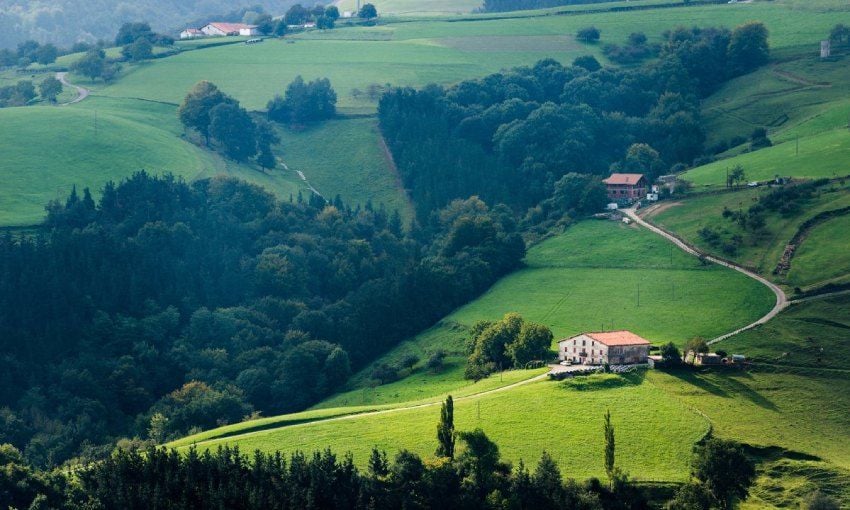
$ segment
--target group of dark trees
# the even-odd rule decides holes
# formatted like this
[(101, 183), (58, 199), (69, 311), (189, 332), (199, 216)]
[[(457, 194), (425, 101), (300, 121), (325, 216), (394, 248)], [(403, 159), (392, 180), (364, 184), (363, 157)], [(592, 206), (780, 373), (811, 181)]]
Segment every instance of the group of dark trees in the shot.
[(262, 119), (255, 119), (241, 106), (237, 100), (223, 93), (213, 84), (205, 80), (195, 85), (185, 98), (178, 110), (178, 115), (185, 128), (194, 130), (203, 137), (207, 146), (217, 148), (228, 157), (238, 161), (246, 161), (256, 156), (256, 161), (264, 168), (273, 168), (277, 165), (271, 147), (280, 141), (272, 127)]
[[(521, 212), (552, 196), (560, 179), (568, 173), (602, 176), (613, 168), (630, 168), (652, 178), (676, 165), (689, 165), (704, 152), (705, 131), (699, 113), (699, 101), (718, 88), (727, 79), (760, 66), (767, 60), (767, 31), (761, 23), (749, 23), (731, 31), (719, 28), (679, 28), (666, 34), (658, 60), (636, 69), (595, 68), (594, 60), (587, 58), (568, 67), (548, 58), (531, 67), (523, 67), (458, 84), (448, 89), (434, 84), (417, 91), (411, 88), (393, 88), (382, 96), (379, 105), (380, 126), (421, 218), (455, 198), (477, 194), (490, 203), (503, 203)], [(638, 152), (655, 156), (628, 158), (635, 143), (640, 145)]]
[[(32, 81), (27, 80), (23, 80), (13, 85), (0, 87), (0, 108), (7, 107), (24, 106), (28, 104), (37, 97), (36, 88)], [(38, 87), (38, 94), (42, 99), (51, 103), (55, 103), (58, 96), (63, 90), (62, 82), (51, 75), (42, 81)]]
[(135, 22), (133, 23), (126, 23), (121, 26), (115, 40), (115, 46), (122, 46), (122, 55), (127, 59), (136, 62), (149, 59), (153, 57), (153, 50), (154, 46), (169, 46), (174, 44), (174, 39), (168, 36), (158, 34), (153, 31), (148, 23), (144, 22)]
[(13, 443), (34, 465), (53, 465), (75, 456), (96, 456), (120, 437), (164, 439), (243, 418), (255, 411), (272, 414), (300, 410), (331, 392), (353, 371), (475, 296), (520, 264), (526, 250), (511, 213), (503, 207), (490, 208), (476, 198), (454, 202), (422, 226), (406, 230), (399, 215), (371, 207), (351, 209), (338, 199), (331, 204), (316, 196), (280, 202), (259, 187), (228, 179), (201, 180), (188, 185), (169, 177), (155, 178), (141, 172), (119, 185), (107, 184), (98, 203), (87, 190), (49, 205), (47, 221), (36, 236), (0, 236), (0, 443)]
[(322, 29), (333, 29), (340, 16), (339, 10), (334, 4), (326, 7), (320, 4), (316, 4), (313, 8), (307, 8), (298, 3), (289, 8), (282, 19), (278, 22), (278, 26), (275, 30), (275, 35), (284, 35), (287, 26), (294, 25), (302, 25), (311, 21), (315, 23), (317, 28)]
[(28, 40), (18, 44), (16, 50), (4, 49), (0, 49), (0, 68), (18, 66), (16, 67), (25, 68), (34, 63), (45, 65), (55, 62), (57, 58), (60, 54), (60, 50), (54, 45), (49, 43), (45, 44), (41, 44), (36, 41)]
[(284, 96), (277, 95), (267, 104), (268, 118), (273, 121), (297, 127), (313, 122), (325, 120), (332, 118), (336, 115), (336, 108), (337, 96), (328, 79), (323, 77), (306, 83), (299, 74), (287, 87)]
[(107, 58), (105, 51), (101, 47), (96, 47), (89, 50), (79, 59), (72, 63), (70, 67), (72, 71), (88, 78), (93, 81), (100, 79), (106, 82), (111, 82), (117, 75), (121, 68), (119, 63), (112, 59)]
[(479, 380), (498, 370), (513, 367), (522, 368), (532, 361), (544, 361), (550, 358), (550, 348), (553, 338), (551, 330), (544, 325), (525, 321), (518, 313), (508, 313), (500, 321), (480, 321), (473, 326), (468, 346), (469, 355), (465, 372), (465, 378)]

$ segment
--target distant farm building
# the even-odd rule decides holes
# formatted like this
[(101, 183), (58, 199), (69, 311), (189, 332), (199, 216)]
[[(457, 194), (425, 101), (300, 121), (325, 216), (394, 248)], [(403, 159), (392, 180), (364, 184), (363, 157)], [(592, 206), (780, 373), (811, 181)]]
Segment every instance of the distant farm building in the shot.
[(249, 25), (241, 23), (234, 23), (212, 22), (200, 29), (202, 33), (208, 36), (254, 36), (260, 34), (256, 25)]
[(180, 33), (180, 39), (188, 39), (200, 37), (206, 36), (201, 30), (192, 28), (188, 28)]
[(629, 331), (622, 330), (606, 332), (591, 332), (564, 339), (558, 342), (558, 356), (560, 360), (586, 364), (633, 364), (646, 363), (650, 345), (649, 341)]
[(639, 200), (646, 196), (648, 189), (648, 183), (643, 174), (627, 174), (615, 173), (603, 181), (606, 186), (609, 200), (620, 202), (631, 202)]

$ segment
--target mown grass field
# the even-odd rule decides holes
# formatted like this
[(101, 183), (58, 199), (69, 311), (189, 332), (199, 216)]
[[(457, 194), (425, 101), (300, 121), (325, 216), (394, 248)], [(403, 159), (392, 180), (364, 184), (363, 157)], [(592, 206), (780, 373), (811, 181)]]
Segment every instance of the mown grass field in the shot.
[(803, 287), (826, 280), (850, 276), (850, 214), (828, 220), (811, 231), (796, 253), (787, 277), (789, 285)]
[(398, 210), (404, 220), (410, 221), (413, 215), (412, 208), (403, 191), (401, 183), (390, 162), (390, 157), (383, 145), (375, 118), (343, 118), (321, 123), (299, 132), (280, 127), (278, 131), (282, 140), (279, 155), (291, 171), (300, 170), (308, 177), (310, 184), (328, 199), (333, 199), (338, 193), (346, 204), (362, 206), (371, 201), (376, 208), (383, 204), (388, 211)]
[[(721, 194), (699, 195), (679, 200), (649, 216), (649, 220), (675, 233), (705, 251), (728, 258), (770, 277), (775, 278), (771, 273), (779, 261), (786, 246), (803, 222), (821, 212), (850, 206), (850, 186), (838, 184), (821, 187), (818, 194), (802, 206), (802, 213), (789, 217), (769, 212), (765, 215), (766, 227), (763, 233), (757, 235), (742, 229), (734, 222), (722, 217), (723, 208), (746, 211), (762, 195), (770, 192), (770, 188), (762, 187)], [(777, 281), (791, 285), (812, 284), (850, 271), (850, 265), (843, 256), (850, 248), (850, 242), (846, 235), (825, 236), (818, 233), (819, 226), (814, 232), (815, 236), (812, 243), (809, 238), (802, 244), (803, 262), (796, 257), (792, 260), (792, 272), (786, 281), (780, 277)], [(740, 234), (744, 241), (735, 255), (729, 255), (705, 242), (698, 233), (703, 227), (714, 227), (728, 235)], [(805, 268), (802, 276), (796, 275), (794, 267), (799, 263)], [(829, 257), (829, 263), (822, 263), (820, 257)], [(806, 255), (813, 252), (819, 255)]]
[[(613, 388), (609, 383), (597, 388), (578, 390), (556, 382), (540, 381), (473, 399), (458, 399), (455, 404), (455, 424), (460, 431), (480, 427), (498, 444), (503, 457), (515, 463), (522, 459), (529, 463), (536, 462), (543, 450), (548, 451), (560, 465), (565, 475), (582, 479), (592, 476), (604, 477), (603, 459), (602, 416), (610, 407), (617, 434), (618, 464), (640, 480), (682, 480), (686, 477), (691, 445), (708, 431), (707, 422), (676, 399), (658, 393), (657, 388), (638, 375), (629, 377)], [(284, 451), (322, 449), (329, 446), (337, 452), (351, 451), (357, 464), (365, 467), (371, 447), (376, 446), (393, 454), (403, 448), (431, 458), (436, 447), (435, 429), (440, 407), (434, 406), (292, 426), (243, 436), (200, 443), (199, 448), (214, 448), (223, 443), (236, 444), (243, 450)]]
[(380, 27), (355, 27), (313, 32), (285, 41), (268, 41), (257, 46), (233, 45), (188, 52), (130, 69), (121, 79), (109, 86), (94, 85), (102, 94), (119, 97), (139, 97), (177, 103), (195, 82), (204, 79), (212, 81), (253, 109), (259, 109), (299, 73), (306, 78), (328, 77), (337, 91), (342, 109), (373, 109), (374, 104), (370, 99), (352, 97), (351, 91), (375, 83), (420, 86), (430, 82), (445, 83), (481, 76), (507, 67), (530, 64), (541, 58), (549, 57), (568, 62), (579, 55), (600, 52), (600, 45), (583, 45), (572, 40), (572, 36), (581, 26), (596, 25), (602, 32), (602, 43), (624, 41), (630, 32), (642, 31), (656, 41), (664, 30), (683, 24), (703, 26), (725, 25), (731, 27), (752, 19), (762, 19), (771, 30), (771, 45), (776, 48), (798, 46), (820, 40), (835, 23), (835, 10), (848, 9), (830, 0), (822, 0), (804, 5), (794, 1), (729, 5), (714, 5), (618, 12), (489, 19), (485, 17), (450, 22), (435, 20), (387, 24)]
[[(484, 295), (445, 318), (436, 326), (399, 345), (376, 363), (394, 364), (408, 354), (415, 354), (421, 361), (413, 375), (392, 384), (375, 387), (370, 378), (372, 365), (354, 377), (344, 392), (322, 403), (321, 407), (403, 402), (468, 388), (472, 383), (463, 379), (468, 328), (480, 320), (495, 320), (510, 312), (518, 312), (528, 320), (547, 324), (558, 339), (585, 331), (629, 329), (656, 343), (671, 341), (681, 344), (695, 336), (710, 338), (752, 322), (771, 308), (774, 299), (769, 290), (738, 273), (715, 266), (703, 266), (693, 257), (671, 248), (671, 244), (646, 231), (606, 221), (587, 221), (573, 226), (565, 233), (545, 241), (531, 248), (526, 259), (527, 267), (502, 279)], [(447, 367), (437, 375), (420, 368), (430, 354), (440, 349), (447, 353)], [(637, 302), (637, 285), (641, 288), (640, 307)]]
[(724, 159), (687, 171), (682, 178), (693, 183), (697, 191), (709, 187), (719, 188), (725, 185), (726, 173), (737, 165), (743, 166), (748, 180), (753, 181), (762, 181), (771, 180), (775, 177), (818, 178), (832, 178), (850, 175), (850, 167), (847, 163), (850, 158), (850, 129), (840, 128), (784, 142), (754, 152), (750, 152), (728, 159)]
[(108, 180), (117, 181), (140, 169), (156, 174), (168, 172), (188, 180), (220, 174), (236, 175), (283, 194), (297, 191), (301, 186), (296, 177), (280, 172), (268, 176), (256, 169), (225, 160), (180, 138), (182, 132), (173, 107), (149, 102), (93, 98), (73, 107), (0, 109), (0, 162), (0, 175), (4, 185), (0, 189), (0, 225), (33, 225), (44, 217), (44, 208), (49, 200), (66, 197), (74, 184), (80, 189), (88, 187), (96, 194)]

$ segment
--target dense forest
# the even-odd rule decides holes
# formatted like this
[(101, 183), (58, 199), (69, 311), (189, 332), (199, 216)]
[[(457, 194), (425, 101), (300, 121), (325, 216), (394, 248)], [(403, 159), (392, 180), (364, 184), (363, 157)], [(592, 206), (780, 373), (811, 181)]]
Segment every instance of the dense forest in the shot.
[[(42, 43), (51, 43), (68, 48), (76, 42), (92, 42), (113, 37), (117, 28), (124, 23), (151, 19), (156, 30), (174, 32), (196, 23), (201, 24), (214, 18), (218, 21), (242, 21), (246, 15), (250, 17), (267, 10), (274, 13), (283, 13), (287, 7), (295, 2), (287, 0), (254, 0), (236, 5), (228, 0), (94, 0), (0, 0), (0, 48), (13, 48), (22, 41), (32, 39)], [(249, 4), (256, 5), (250, 8), (234, 9)]]
[(379, 106), (379, 122), (421, 219), (455, 199), (477, 194), (490, 203), (505, 203), (518, 213), (534, 206), (556, 193), (565, 174), (602, 176), (613, 170), (645, 173), (651, 178), (690, 165), (705, 153), (705, 131), (699, 113), (699, 102), (731, 77), (749, 72), (768, 61), (767, 31), (761, 23), (748, 23), (732, 31), (722, 28), (680, 28), (666, 33), (659, 60), (635, 69), (602, 68), (592, 57), (584, 57), (567, 67), (552, 59), (448, 87), (431, 85), (422, 89), (394, 88), (382, 96)]
[(374, 207), (351, 209), (338, 199), (329, 204), (317, 196), (279, 201), (259, 187), (223, 178), (186, 183), (141, 172), (122, 183), (106, 185), (97, 203), (87, 190), (50, 204), (44, 226), (35, 236), (19, 237), (6, 233), (0, 239), (0, 443), (15, 444), (34, 465), (51, 466), (75, 456), (96, 458), (110, 451), (117, 438), (132, 437), (162, 441), (192, 430), (240, 420), (256, 411), (269, 414), (302, 409), (342, 385), (350, 373), (399, 341), (419, 331), (478, 294), (519, 264), (526, 249), (509, 211), (501, 205), (491, 208), (476, 198), (453, 202), (421, 226), (406, 229), (397, 213)]

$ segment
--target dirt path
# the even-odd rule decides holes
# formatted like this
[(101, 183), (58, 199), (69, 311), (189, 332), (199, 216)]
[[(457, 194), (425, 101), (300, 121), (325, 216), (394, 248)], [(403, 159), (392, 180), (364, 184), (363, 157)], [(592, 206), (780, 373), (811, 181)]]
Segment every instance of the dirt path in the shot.
[(78, 86), (74, 85), (67, 81), (67, 72), (57, 72), (56, 77), (65, 87), (69, 87), (73, 88), (77, 91), (78, 95), (76, 98), (71, 101), (64, 103), (60, 104), (60, 106), (65, 106), (78, 103), (84, 100), (90, 95), (90, 91), (88, 89)]
[(663, 236), (685, 252), (739, 272), (751, 278), (768, 287), (776, 296), (775, 306), (765, 315), (756, 321), (733, 331), (710, 340), (707, 344), (713, 344), (765, 323), (769, 321), (790, 304), (783, 290), (778, 286), (757, 274), (740, 266), (704, 253), (692, 246), (673, 234), (654, 225), (649, 223), (639, 216), (634, 209), (626, 209), (622, 211), (640, 225), (659, 235)]

